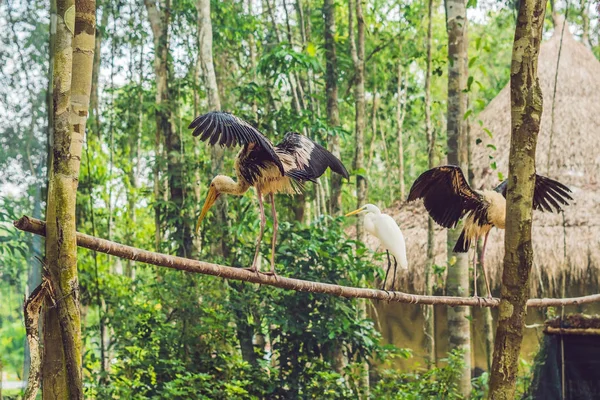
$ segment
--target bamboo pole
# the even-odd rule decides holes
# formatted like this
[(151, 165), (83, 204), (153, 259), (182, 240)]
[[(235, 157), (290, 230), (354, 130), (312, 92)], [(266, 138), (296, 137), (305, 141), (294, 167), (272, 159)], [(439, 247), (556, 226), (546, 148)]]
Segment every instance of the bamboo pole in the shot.
[[(253, 273), (244, 269), (231, 267), (148, 251), (114, 242), (77, 232), (77, 246), (130, 260), (173, 269), (266, 285), (291, 290), (326, 294), (349, 298), (361, 298), (415, 304), (485, 307), (497, 307), (500, 303), (500, 299), (496, 298), (488, 299), (484, 298), (416, 295), (395, 291), (394, 292), (374, 289), (350, 287), (327, 283), (316, 282), (284, 277)], [(557, 307), (567, 305), (579, 305), (600, 302), (600, 293), (581, 297), (561, 299), (549, 298), (530, 299), (527, 303), (527, 307)], [(18, 229), (39, 235), (44, 236), (46, 227), (45, 221), (24, 216), (12, 224)]]

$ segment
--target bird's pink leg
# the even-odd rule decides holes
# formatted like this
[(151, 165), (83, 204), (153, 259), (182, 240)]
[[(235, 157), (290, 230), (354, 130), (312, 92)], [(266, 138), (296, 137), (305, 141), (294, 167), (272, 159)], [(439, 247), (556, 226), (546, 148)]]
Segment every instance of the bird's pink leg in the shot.
[(259, 235), (257, 239), (255, 254), (254, 259), (252, 265), (248, 270), (254, 272), (258, 272), (258, 265), (257, 265), (260, 246), (262, 239), (266, 222), (266, 218), (265, 216), (262, 195), (259, 189), (257, 187), (257, 192), (259, 204), (260, 216), (260, 231)]
[(473, 263), (474, 283), (474, 297), (478, 297), (477, 282), (477, 249), (478, 237), (475, 237), (474, 243), (475, 242), (473, 259)]
[(481, 255), (481, 265), (483, 272), (488, 293), (488, 298), (492, 298), (492, 296), (489, 283), (486, 272), (484, 264), (485, 250), (487, 241), (490, 231), (488, 231), (485, 236)]
[(272, 245), (271, 258), (271, 268), (270, 275), (276, 275), (274, 258), (275, 256), (275, 249), (278, 227), (278, 223), (276, 213), (275, 202), (273, 193), (269, 193), (272, 211), (273, 227)]

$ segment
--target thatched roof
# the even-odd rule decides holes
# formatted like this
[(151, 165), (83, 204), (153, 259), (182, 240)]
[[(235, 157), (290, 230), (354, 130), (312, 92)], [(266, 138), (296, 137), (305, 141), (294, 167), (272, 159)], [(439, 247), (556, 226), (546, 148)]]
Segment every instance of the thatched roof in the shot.
[[(551, 39), (542, 44), (539, 60), (539, 75), (544, 97), (544, 109), (537, 149), (537, 172), (559, 180), (573, 189), (574, 204), (566, 208), (564, 214), (565, 226), (563, 231), (563, 215), (535, 212), (533, 235), (535, 265), (532, 276), (532, 294), (539, 296), (560, 296), (560, 278), (566, 263), (567, 292), (576, 293), (581, 286), (598, 285), (600, 274), (600, 183), (598, 179), (600, 172), (600, 63), (588, 49), (572, 37), (567, 26), (564, 31), (556, 91), (553, 134), (551, 136), (552, 104), (556, 68), (562, 30), (558, 27)], [(482, 126), (476, 123), (471, 132), (475, 188), (492, 187), (499, 183), (498, 171), (507, 175), (510, 137), (510, 89), (507, 85), (475, 120), (482, 120)], [(396, 218), (406, 237), (410, 272), (399, 275), (399, 288), (419, 292), (423, 292), (427, 221), (422, 204), (407, 204), (398, 203), (384, 211)], [(492, 229), (486, 253), (486, 267), (494, 286), (498, 285), (501, 275), (504, 250), (504, 230)], [(446, 265), (446, 232), (436, 225), (435, 264)], [(491, 170), (489, 156), (493, 156), (498, 170)], [(369, 245), (375, 246), (376, 239), (370, 238)], [(498, 149), (494, 152), (487, 144), (492, 144)], [(564, 259), (564, 242), (568, 258)], [(484, 128), (493, 133), (491, 139)], [(551, 163), (547, 169), (548, 155)]]

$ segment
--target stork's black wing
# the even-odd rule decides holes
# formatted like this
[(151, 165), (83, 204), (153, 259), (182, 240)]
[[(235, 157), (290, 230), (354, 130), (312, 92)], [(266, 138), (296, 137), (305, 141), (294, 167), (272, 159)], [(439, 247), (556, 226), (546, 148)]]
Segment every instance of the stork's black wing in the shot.
[[(573, 200), (569, 193), (572, 193), (568, 187), (558, 181), (536, 174), (536, 179), (533, 198), (533, 208), (537, 210), (555, 212), (563, 211), (561, 205), (569, 205), (568, 200)], [(493, 190), (501, 194), (506, 198), (507, 188), (507, 180), (505, 180)]]
[(294, 158), (295, 168), (287, 171), (287, 175), (299, 181), (314, 181), (323, 174), (328, 167), (333, 171), (348, 179), (350, 175), (341, 161), (322, 146), (305, 136), (292, 132), (288, 132), (281, 143), (276, 146), (277, 151), (288, 154)]
[(460, 168), (456, 166), (449, 165), (431, 169), (420, 175), (411, 187), (407, 201), (413, 201), (422, 198), (425, 206), (431, 217), (440, 225), (447, 228), (455, 227), (459, 220), (469, 211), (474, 212), (476, 220), (486, 223), (487, 219), (485, 211), (487, 205), (481, 195), (473, 191), (467, 182)]
[(271, 142), (259, 131), (247, 122), (229, 113), (223, 112), (209, 112), (198, 117), (190, 124), (188, 128), (193, 130), (193, 136), (200, 136), (200, 140), (204, 141), (208, 141), (210, 145), (218, 144), (222, 146), (231, 147), (237, 145), (246, 145), (255, 144), (254, 148), (259, 151), (263, 158), (262, 162), (272, 162), (277, 165), (283, 176), (284, 168)]

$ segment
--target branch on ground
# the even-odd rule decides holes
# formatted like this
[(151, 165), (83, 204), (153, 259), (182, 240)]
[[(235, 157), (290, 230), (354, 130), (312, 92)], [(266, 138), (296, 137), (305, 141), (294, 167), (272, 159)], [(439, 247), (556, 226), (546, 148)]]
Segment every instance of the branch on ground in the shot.
[[(343, 286), (334, 284), (309, 281), (286, 277), (257, 274), (240, 268), (236, 268), (148, 251), (114, 242), (77, 232), (77, 245), (81, 247), (122, 258), (168, 268), (271, 286), (291, 290), (326, 294), (349, 298), (361, 298), (402, 303), (437, 305), (485, 307), (497, 307), (501, 300), (497, 298), (487, 299), (483, 298), (416, 295), (396, 291), (392, 292), (381, 290)], [(600, 293), (576, 298), (556, 299), (549, 298), (531, 299), (527, 302), (527, 307), (553, 307), (600, 302)], [(45, 221), (24, 216), (13, 225), (23, 231), (45, 236)]]

